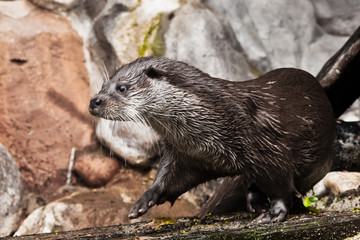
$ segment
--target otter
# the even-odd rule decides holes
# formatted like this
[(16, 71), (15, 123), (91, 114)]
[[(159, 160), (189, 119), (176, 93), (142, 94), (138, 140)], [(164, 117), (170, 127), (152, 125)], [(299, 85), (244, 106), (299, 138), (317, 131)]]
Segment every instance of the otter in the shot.
[(291, 68), (284, 68), (271, 71), (258, 78), (242, 82), (235, 82), (213, 77), (188, 64), (163, 57), (150, 57), (140, 58), (119, 68), (110, 79), (104, 83), (100, 92), (90, 100), (89, 110), (92, 115), (110, 120), (123, 121), (137, 121), (151, 126), (161, 137), (165, 145), (160, 162), (158, 172), (152, 185), (140, 198), (130, 211), (129, 218), (136, 218), (146, 213), (151, 207), (169, 201), (172, 205), (180, 195), (201, 183), (221, 177), (236, 177), (240, 190), (246, 192), (248, 209), (254, 212), (259, 212), (256, 222), (262, 223), (284, 221), (291, 207), (294, 195), (299, 197), (307, 191), (330, 170), (332, 161), (334, 136), (334, 119), (332, 107), (323, 89), (313, 76), (305, 71)]

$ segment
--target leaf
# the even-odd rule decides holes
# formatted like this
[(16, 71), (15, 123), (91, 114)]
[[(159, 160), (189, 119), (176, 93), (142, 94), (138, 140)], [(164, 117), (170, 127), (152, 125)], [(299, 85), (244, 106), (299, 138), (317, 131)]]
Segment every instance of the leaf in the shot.
[(312, 196), (309, 198), (310, 202), (315, 202), (319, 200), (316, 196)]
[(309, 198), (305, 197), (305, 199), (303, 201), (303, 205), (307, 208), (311, 206), (311, 202)]

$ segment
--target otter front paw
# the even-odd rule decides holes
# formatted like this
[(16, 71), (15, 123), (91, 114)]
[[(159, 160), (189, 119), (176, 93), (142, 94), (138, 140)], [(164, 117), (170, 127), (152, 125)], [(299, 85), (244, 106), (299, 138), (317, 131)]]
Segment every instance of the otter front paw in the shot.
[(156, 187), (152, 187), (143, 194), (142, 196), (133, 207), (130, 212), (129, 217), (130, 219), (136, 218), (146, 213), (150, 208), (156, 204), (161, 204), (165, 202), (164, 200), (160, 199), (161, 195), (162, 195), (160, 190)]

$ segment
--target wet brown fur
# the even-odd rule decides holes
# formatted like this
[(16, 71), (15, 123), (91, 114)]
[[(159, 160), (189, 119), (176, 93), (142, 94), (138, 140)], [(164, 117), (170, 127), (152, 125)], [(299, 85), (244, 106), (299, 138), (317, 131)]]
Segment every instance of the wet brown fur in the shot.
[[(93, 115), (114, 120), (128, 120), (139, 121), (149, 125), (164, 139), (165, 147), (158, 173), (153, 185), (139, 200), (131, 211), (130, 217), (134, 218), (143, 214), (155, 204), (161, 204), (166, 201), (174, 202), (178, 196), (199, 184), (217, 177), (236, 176), (245, 190), (251, 186), (249, 193), (248, 204), (250, 209), (267, 213), (264, 222), (273, 221), (283, 221), (291, 205), (292, 197), (299, 193), (303, 194), (327, 173), (331, 167), (334, 130), (334, 122), (332, 108), (323, 89), (312, 75), (302, 70), (287, 68), (274, 70), (256, 79), (243, 82), (232, 82), (212, 77), (187, 64), (161, 57), (146, 57), (137, 60), (120, 68), (91, 101), (89, 110)], [(120, 86), (125, 86), (125, 91), (121, 93)]]

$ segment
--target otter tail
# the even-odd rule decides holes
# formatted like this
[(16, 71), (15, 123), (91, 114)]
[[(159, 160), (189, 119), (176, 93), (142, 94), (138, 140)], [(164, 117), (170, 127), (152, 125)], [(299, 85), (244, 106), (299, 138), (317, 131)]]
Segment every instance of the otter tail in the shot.
[(203, 217), (211, 213), (216, 215), (219, 214), (223, 214), (235, 212), (240, 211), (247, 211), (247, 202), (246, 197), (247, 189), (244, 177), (242, 176), (237, 176), (235, 177), (226, 177), (218, 190), (202, 207), (197, 215), (199, 217)]
[(316, 77), (325, 90), (334, 110), (335, 116), (337, 119), (360, 95), (360, 54), (360, 26), (352, 35), (339, 51), (337, 51), (325, 64)]

